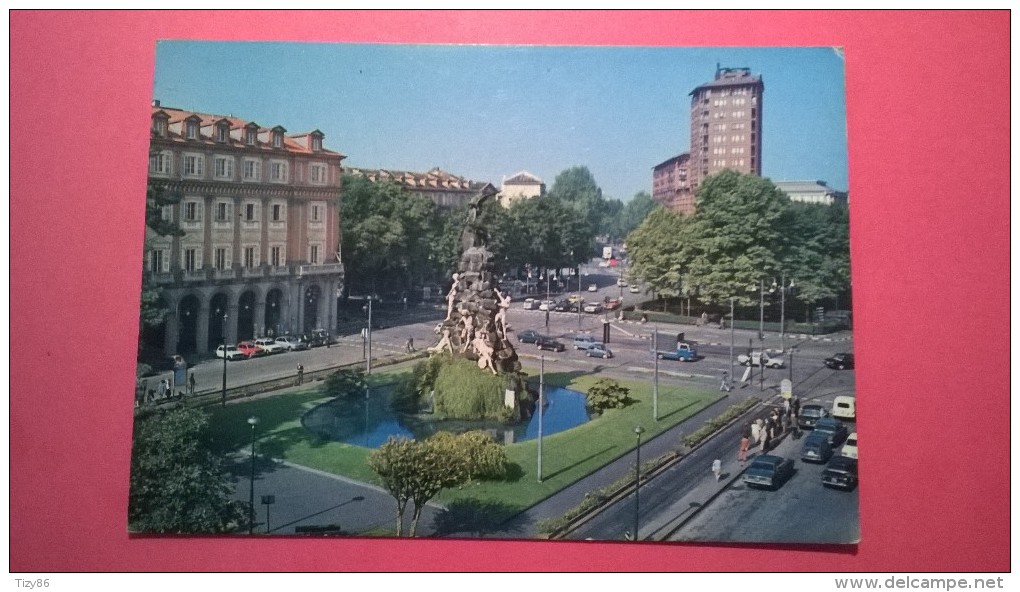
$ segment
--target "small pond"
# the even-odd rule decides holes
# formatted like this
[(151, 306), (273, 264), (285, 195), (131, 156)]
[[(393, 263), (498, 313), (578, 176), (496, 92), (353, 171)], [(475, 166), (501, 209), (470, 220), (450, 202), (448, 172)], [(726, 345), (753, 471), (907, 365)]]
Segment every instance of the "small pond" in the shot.
[[(413, 415), (395, 414), (389, 405), (392, 386), (383, 386), (372, 389), (368, 397), (351, 400), (336, 399), (313, 408), (302, 417), (302, 425), (321, 438), (369, 448), (378, 448), (392, 436), (423, 439), (439, 431), (459, 433), (472, 430), (485, 430), (493, 433), (498, 441), (508, 444), (537, 438), (539, 419), (537, 412), (530, 419), (511, 426), (492, 421), (434, 420), (427, 414)], [(589, 421), (584, 393), (557, 387), (548, 387), (545, 392), (545, 410), (542, 416), (542, 433), (546, 436), (575, 427)]]

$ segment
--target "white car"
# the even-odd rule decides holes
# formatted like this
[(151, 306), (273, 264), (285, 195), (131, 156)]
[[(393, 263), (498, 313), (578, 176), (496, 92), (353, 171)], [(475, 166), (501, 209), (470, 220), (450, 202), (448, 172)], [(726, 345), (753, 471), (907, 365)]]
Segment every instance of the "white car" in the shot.
[(538, 308), (542, 311), (550, 311), (555, 306), (555, 302), (551, 300), (542, 300)]
[(633, 285), (629, 287), (629, 292), (635, 294), (640, 293), (641, 289), (638, 285)]
[(216, 358), (225, 358), (232, 361), (237, 360), (247, 359), (248, 356), (234, 345), (227, 345), (225, 346), (221, 345), (216, 348)]
[(598, 263), (598, 267), (603, 268), (607, 268), (611, 265), (610, 264), (608, 260), (603, 260)]
[(856, 459), (858, 458), (857, 433), (853, 432), (847, 437), (841, 450), (841, 455), (851, 458)]
[(263, 349), (268, 354), (272, 354), (287, 351), (287, 348), (282, 344), (276, 342), (273, 338), (263, 337), (255, 340), (255, 345)]
[(598, 288), (597, 284), (592, 283), (588, 286), (587, 291), (590, 292), (597, 292)]
[(279, 344), (284, 347), (285, 350), (292, 351), (304, 350), (309, 349), (306, 343), (296, 336), (288, 335), (277, 337), (275, 341)]
[(617, 280), (617, 286), (622, 287), (628, 287), (628, 285), (629, 285), (627, 281), (621, 278)]
[(772, 368), (784, 368), (784, 359), (781, 357), (770, 357), (766, 352), (752, 352), (750, 356), (746, 354), (740, 354), (737, 358), (739, 364), (747, 366), (760, 366), (764, 360), (765, 367)]

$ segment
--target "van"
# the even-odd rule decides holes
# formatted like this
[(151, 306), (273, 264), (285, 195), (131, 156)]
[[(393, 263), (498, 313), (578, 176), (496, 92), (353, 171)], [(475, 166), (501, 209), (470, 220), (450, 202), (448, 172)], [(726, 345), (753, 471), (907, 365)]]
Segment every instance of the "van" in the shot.
[(833, 416), (840, 419), (849, 420), (855, 420), (856, 414), (855, 397), (849, 396), (836, 396), (833, 402), (832, 415)]
[(573, 344), (575, 350), (586, 350), (593, 345), (600, 342), (590, 335), (578, 335), (574, 337)]

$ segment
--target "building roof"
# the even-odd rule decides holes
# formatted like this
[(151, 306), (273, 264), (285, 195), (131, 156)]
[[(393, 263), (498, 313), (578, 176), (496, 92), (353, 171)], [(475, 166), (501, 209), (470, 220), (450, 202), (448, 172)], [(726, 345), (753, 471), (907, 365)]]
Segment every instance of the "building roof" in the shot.
[(711, 88), (737, 86), (743, 86), (757, 84), (763, 84), (761, 76), (752, 74), (750, 68), (727, 68), (717, 67), (715, 79), (711, 81), (698, 86), (689, 93), (689, 95), (695, 94), (698, 90), (706, 88)]
[(536, 176), (526, 171), (522, 171), (503, 181), (503, 185), (509, 184), (520, 185), (539, 185), (544, 184), (542, 180)]
[(487, 183), (473, 181), (460, 176), (454, 175), (437, 167), (425, 172), (420, 172), (396, 170), (356, 168), (346, 168), (345, 172), (354, 176), (364, 177), (374, 182), (379, 181), (390, 181), (414, 190), (435, 190), (476, 191), (486, 187)]
[(788, 193), (794, 192), (799, 193), (811, 192), (812, 193), (833, 193), (840, 194), (845, 192), (831, 188), (822, 180), (796, 180), (792, 181), (775, 181), (774, 184), (780, 189)]
[[(286, 135), (286, 129), (281, 126), (265, 127), (254, 122), (230, 115), (221, 115), (198, 112), (160, 105), (159, 101), (154, 101), (152, 107), (152, 116), (159, 114), (165, 115), (169, 124), (166, 136), (169, 140), (185, 141), (183, 126), (179, 131), (175, 131), (175, 125), (192, 118), (197, 118), (200, 130), (199, 139), (186, 141), (217, 144), (213, 131), (218, 122), (227, 121), (230, 130), (241, 130), (251, 125), (258, 127), (258, 146), (269, 149), (271, 145), (271, 133), (277, 129), (284, 132), (284, 148), (291, 152), (345, 157), (338, 152), (324, 148), (314, 152), (308, 138), (314, 135), (326, 137), (319, 129), (297, 134)], [(228, 143), (240, 146), (247, 146), (243, 139), (229, 138)]]
[(659, 168), (673, 164), (682, 160), (689, 160), (690, 156), (689, 152), (685, 152), (678, 155), (672, 157), (654, 166), (653, 170), (659, 169)]

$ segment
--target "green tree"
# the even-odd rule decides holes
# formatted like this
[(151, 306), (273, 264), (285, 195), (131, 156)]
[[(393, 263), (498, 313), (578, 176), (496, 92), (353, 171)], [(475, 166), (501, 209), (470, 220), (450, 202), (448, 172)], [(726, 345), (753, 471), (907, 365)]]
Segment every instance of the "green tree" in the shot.
[(689, 216), (663, 208), (655, 208), (627, 238), (627, 246), (630, 259), (630, 276), (639, 279), (645, 286), (664, 296), (677, 296), (681, 295), (694, 253), (690, 231), (691, 221)]
[(383, 485), (396, 501), (397, 517), (397, 536), (403, 536), (403, 515), (409, 502), (413, 505), (412, 521), (409, 536), (415, 536), (418, 522), (426, 503), (444, 489), (463, 483), (466, 478), (463, 455), (449, 451), (442, 443), (438, 444), (429, 440), (421, 441), (392, 437), (368, 456), (369, 465), (382, 481)]
[(781, 268), (788, 280), (795, 280), (796, 285), (795, 292), (796, 298), (811, 307), (816, 302), (836, 297), (850, 288), (849, 229), (848, 211), (846, 207), (804, 203), (791, 203), (793, 242), (790, 255)]
[(449, 432), (439, 432), (429, 437), (429, 442), (440, 448), (447, 454), (451, 456), (460, 455), (467, 481), (478, 479), (502, 479), (506, 474), (509, 462), (504, 447), (497, 443), (487, 432), (475, 430), (455, 435)]
[(170, 533), (220, 533), (232, 531), (243, 522), (244, 513), (241, 504), (231, 500), (232, 486), (222, 470), (218, 457), (213, 454), (202, 439), (208, 419), (204, 413), (196, 409), (180, 408), (138, 418), (134, 427), (129, 498), (129, 523), (132, 530), (143, 532)]
[(365, 379), (364, 372), (360, 368), (356, 369), (344, 369), (338, 370), (328, 375), (321, 387), (323, 392), (326, 396), (334, 398), (341, 397), (348, 398), (363, 397), (367, 386)]
[(793, 231), (789, 197), (766, 178), (725, 170), (706, 178), (696, 193), (697, 210), (691, 218), (687, 239), (692, 250), (687, 284), (694, 287), (701, 302), (727, 303), (732, 296), (742, 305), (751, 305), (757, 301), (758, 293), (754, 288), (762, 281), (779, 275), (785, 261), (790, 259)]
[(619, 217), (618, 232), (615, 236), (622, 238), (628, 235), (642, 223), (652, 210), (660, 206), (654, 202), (650, 194), (643, 191), (634, 195), (631, 200), (624, 205)]

